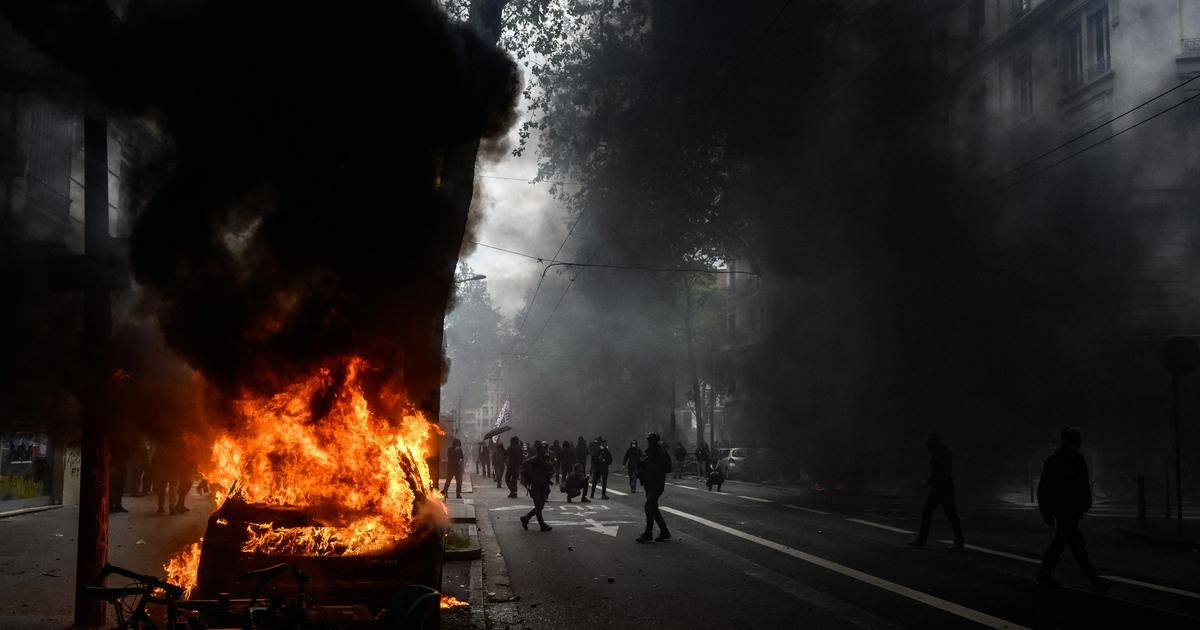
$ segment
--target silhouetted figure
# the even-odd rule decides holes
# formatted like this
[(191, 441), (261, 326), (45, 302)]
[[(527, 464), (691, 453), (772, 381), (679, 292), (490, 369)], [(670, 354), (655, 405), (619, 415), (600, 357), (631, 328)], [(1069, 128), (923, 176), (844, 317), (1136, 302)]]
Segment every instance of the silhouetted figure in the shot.
[(135, 443), (131, 460), (132, 472), (132, 496), (140, 497), (150, 492), (151, 479), (150, 466), (150, 451), (144, 439), (138, 439)]
[(1046, 460), (1037, 490), (1039, 509), (1046, 524), (1055, 527), (1055, 534), (1043, 557), (1042, 564), (1037, 577), (1038, 584), (1044, 586), (1059, 586), (1050, 576), (1064, 548), (1069, 546), (1077, 564), (1089, 579), (1095, 591), (1101, 595), (1109, 588), (1109, 580), (1102, 579), (1086, 554), (1086, 543), (1079, 528), (1081, 517), (1092, 507), (1092, 496), (1089, 474), (1085, 459), (1079, 452), (1081, 444), (1081, 433), (1077, 428), (1069, 427), (1061, 431), (1061, 446)]
[(953, 549), (962, 551), (965, 547), (961, 524), (956, 508), (955, 486), (952, 474), (952, 451), (944, 445), (940, 434), (931, 433), (924, 444), (931, 453), (930, 464), (930, 476), (924, 484), (929, 490), (922, 512), (922, 521), (918, 537), (909, 546), (924, 547), (930, 531), (932, 514), (940, 504), (953, 528), (954, 538)]
[(490, 459), (486, 444), (486, 441), (482, 441), (477, 445), (475, 461), (476, 475), (480, 474), (487, 475), (489, 472), (489, 467)]
[(510, 440), (507, 452), (505, 479), (506, 484), (509, 489), (509, 493), (508, 498), (518, 498), (517, 492), (519, 469), (523, 461), (524, 448), (518, 437), (514, 436)]
[(151, 460), (150, 470), (151, 470), (153, 490), (157, 496), (157, 514), (166, 514), (170, 487), (174, 482), (172, 472), (172, 459), (170, 451), (166, 443), (159, 443), (155, 445)]
[(123, 513), (128, 511), (122, 504), (122, 497), (125, 491), (128, 470), (127, 453), (124, 443), (120, 440), (112, 440), (110, 448), (109, 509), (109, 513)]
[(686, 447), (681, 442), (675, 446), (674, 452), (675, 460), (674, 477), (678, 479), (682, 478), (684, 465), (687, 455)]
[(708, 474), (706, 481), (708, 491), (712, 490), (713, 486), (717, 486), (717, 491), (722, 492), (721, 488), (725, 480), (725, 476), (722, 470), (718, 467), (714, 467)]
[(697, 459), (699, 474), (706, 475), (710, 469), (711, 464), (710, 460), (711, 454), (709, 447), (703, 440), (699, 440), (694, 454)]
[(186, 498), (192, 487), (196, 472), (196, 468), (191, 451), (183, 444), (178, 444), (178, 454), (175, 464), (175, 500), (171, 508), (171, 514), (184, 514), (191, 510), (184, 505)]
[(636, 440), (632, 440), (623, 457), (622, 463), (626, 468), (629, 480), (631, 494), (636, 492), (638, 478), (637, 474), (640, 461), (642, 460), (643, 454), (638, 445)]
[(580, 465), (586, 476), (587, 470), (587, 464), (589, 457), (589, 451), (587, 443), (583, 437), (584, 436), (579, 436), (575, 448), (575, 463)]
[(447, 451), (447, 464), (446, 481), (443, 490), (443, 495), (448, 497), (448, 492), (452, 478), (456, 483), (456, 498), (461, 499), (462, 478), (464, 469), (464, 454), (460, 439), (455, 438), (451, 446)]
[(575, 451), (570, 440), (568, 439), (562, 441), (561, 454), (559, 465), (563, 481), (570, 475), (574, 468), (576, 462), (575, 457)]
[(561, 458), (562, 448), (558, 440), (555, 440), (549, 448), (549, 452), (554, 473), (553, 483), (558, 483), (564, 471), (562, 469)]
[(588, 480), (582, 468), (579, 464), (575, 464), (571, 472), (564, 479), (561, 486), (561, 491), (567, 495), (567, 502), (571, 504), (573, 497), (583, 495), (580, 502), (587, 503), (591, 503), (586, 494), (588, 484)]
[(550, 480), (553, 473), (546, 443), (539, 440), (535, 445), (535, 454), (521, 464), (521, 476), (525, 483), (534, 504), (533, 510), (519, 518), (524, 529), (528, 529), (528, 525), (531, 518), (536, 517), (540, 527), (541, 531), (549, 531), (553, 528), (545, 523), (542, 514), (546, 500), (550, 493)]
[(646, 495), (644, 510), (646, 515), (646, 528), (642, 535), (635, 540), (639, 543), (646, 543), (652, 539), (654, 523), (657, 523), (660, 532), (655, 541), (668, 541), (671, 536), (659, 509), (658, 502), (665, 489), (666, 478), (672, 469), (670, 454), (661, 447), (659, 434), (650, 432), (647, 436), (648, 448), (638, 467), (639, 476)]
[(497, 488), (501, 488), (504, 478), (504, 470), (507, 459), (507, 452), (503, 445), (497, 442), (492, 445), (492, 476)]
[(590, 495), (594, 499), (597, 482), (601, 483), (602, 499), (609, 499), (607, 492), (607, 483), (609, 468), (613, 460), (612, 454), (609, 450), (607, 441), (601, 440), (598, 444), (597, 452), (592, 461), (592, 483)]

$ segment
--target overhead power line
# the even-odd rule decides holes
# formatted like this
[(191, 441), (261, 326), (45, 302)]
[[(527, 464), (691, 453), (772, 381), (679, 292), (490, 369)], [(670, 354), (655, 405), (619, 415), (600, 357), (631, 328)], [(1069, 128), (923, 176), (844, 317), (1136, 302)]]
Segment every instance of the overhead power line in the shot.
[[(1117, 132), (1103, 138), (1072, 153), (1050, 164), (1040, 171), (1032, 176), (1049, 171), (1057, 166), (1117, 137), (1122, 135), (1156, 119), (1200, 97), (1200, 92), (1197, 93), (1140, 121)], [(1014, 185), (1021, 180), (1016, 180), (1005, 187)]]
[(552, 320), (555, 314), (561, 305), (567, 294), (576, 281), (576, 278), (571, 278), (561, 294), (554, 307), (534, 338), (530, 342), (526, 347), (525, 355), (529, 353), (540, 339)]
[(490, 174), (476, 174), (476, 177), (480, 178), (495, 179), (520, 182), (528, 184), (546, 183), (550, 184), (569, 185), (582, 186), (582, 182), (577, 182), (562, 180), (538, 180), (534, 178), (522, 178)]
[[(994, 183), (1022, 170), (1035, 163), (1101, 129), (1166, 96), (1184, 87), (1200, 78), (1200, 73), (1114, 117), (1096, 125), (1081, 133), (1023, 162), (1003, 173), (993, 178), (989, 183)], [(1171, 107), (1143, 121), (1145, 122), (1175, 107)], [(1048, 169), (1062, 162), (1053, 163)], [(1139, 123), (1125, 130), (1131, 129), (1141, 124)], [(1076, 153), (1066, 159), (1078, 154)], [(1190, 98), (1182, 102), (1187, 102)]]

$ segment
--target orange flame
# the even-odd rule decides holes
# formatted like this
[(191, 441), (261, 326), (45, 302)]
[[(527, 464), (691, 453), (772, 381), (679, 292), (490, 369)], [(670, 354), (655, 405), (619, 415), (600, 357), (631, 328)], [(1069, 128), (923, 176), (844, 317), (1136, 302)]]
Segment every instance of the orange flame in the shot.
[(201, 545), (202, 540), (191, 544), (189, 546), (173, 555), (164, 568), (167, 574), (166, 581), (181, 586), (184, 590), (183, 599), (187, 599), (196, 585), (196, 575), (200, 559)]
[[(243, 551), (279, 555), (357, 555), (374, 553), (389, 549), (414, 531), (418, 496), (440, 498), (425, 460), (439, 429), (411, 406), (395, 421), (376, 414), (368, 403), (359, 376), (369, 367), (361, 358), (348, 359), (344, 380), (338, 385), (331, 369), (325, 369), (269, 398), (247, 398), (236, 402), (237, 428), (218, 435), (211, 449), (211, 461), (200, 465), (203, 476), (249, 503), (308, 508), (320, 525), (305, 527), (277, 527), (271, 523), (249, 523)], [(319, 418), (312, 417), (312, 400), (331, 395), (328, 412)], [(190, 563), (190, 578), (194, 583), (196, 563)], [(445, 516), (444, 503), (431, 502)]]
[(440, 608), (445, 609), (449, 609), (470, 606), (469, 602), (461, 600), (451, 595), (441, 595)]

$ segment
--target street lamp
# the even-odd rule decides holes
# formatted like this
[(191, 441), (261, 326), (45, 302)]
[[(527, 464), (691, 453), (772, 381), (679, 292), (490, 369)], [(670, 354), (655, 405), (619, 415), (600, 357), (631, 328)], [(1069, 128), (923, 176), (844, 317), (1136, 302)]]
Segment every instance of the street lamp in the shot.
[(487, 276), (482, 274), (477, 274), (472, 276), (464, 278), (455, 279), (453, 283), (459, 284), (467, 282), (474, 281), (482, 280), (487, 278)]

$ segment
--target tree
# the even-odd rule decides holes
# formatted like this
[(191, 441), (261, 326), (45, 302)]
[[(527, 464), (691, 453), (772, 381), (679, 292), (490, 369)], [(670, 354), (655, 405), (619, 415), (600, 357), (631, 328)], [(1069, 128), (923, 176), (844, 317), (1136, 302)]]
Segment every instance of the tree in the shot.
[(467, 263), (461, 262), (458, 268), (459, 280), (455, 300), (447, 316), (445, 330), (446, 350), (449, 361), (449, 377), (442, 389), (443, 406), (454, 407), (460, 414), (462, 409), (476, 407), (485, 402), (487, 380), (495, 376), (502, 350), (509, 337), (505, 321), (493, 305), (485, 280), (460, 281), (477, 275)]

